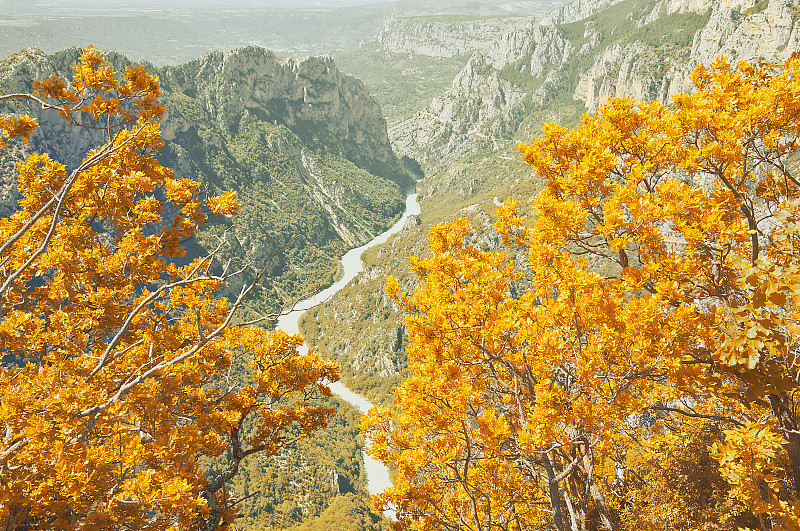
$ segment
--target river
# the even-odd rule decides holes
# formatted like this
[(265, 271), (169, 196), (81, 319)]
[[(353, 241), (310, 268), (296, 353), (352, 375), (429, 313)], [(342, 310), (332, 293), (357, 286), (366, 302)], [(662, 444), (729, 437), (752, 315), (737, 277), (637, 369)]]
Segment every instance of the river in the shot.
[[(360, 247), (348, 251), (342, 258), (342, 276), (334, 284), (312, 296), (299, 302), (295, 307), (294, 311), (282, 316), (278, 320), (277, 327), (291, 334), (299, 333), (298, 322), (304, 312), (328, 299), (345, 286), (359, 273), (363, 271), (361, 256), (364, 251), (372, 247), (386, 242), (390, 236), (400, 232), (409, 216), (420, 214), (420, 208), (415, 191), (407, 195), (405, 210), (402, 216), (391, 228)], [(387, 468), (367, 455), (364, 451), (364, 460), (368, 492), (372, 494), (384, 491), (390, 484), (389, 474)], [(340, 382), (330, 385), (333, 392), (341, 398), (358, 408), (362, 413), (366, 413), (372, 405), (366, 398), (353, 392)], [(308, 347), (304, 345), (302, 353), (306, 352)]]

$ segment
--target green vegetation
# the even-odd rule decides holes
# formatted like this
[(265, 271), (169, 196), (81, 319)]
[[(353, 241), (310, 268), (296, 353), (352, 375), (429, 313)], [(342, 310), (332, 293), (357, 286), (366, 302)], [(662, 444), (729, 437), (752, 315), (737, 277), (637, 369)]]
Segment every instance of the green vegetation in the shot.
[(752, 7), (746, 10), (741, 14), (744, 16), (749, 16), (758, 13), (763, 12), (768, 6), (770, 0), (758, 0)]
[[(210, 191), (236, 190), (242, 208), (234, 219), (218, 218), (196, 238), (194, 255), (211, 250), (224, 236), (227, 242), (220, 258), (272, 265), (262, 290), (249, 305), (249, 310), (275, 311), (277, 301), (292, 302), (333, 282), (340, 274), (339, 258), (349, 247), (363, 243), (392, 225), (404, 207), (404, 194), (388, 173), (380, 176), (363, 169), (344, 157), (342, 139), (332, 139), (318, 123), (300, 122), (291, 129), (267, 119), (267, 110), (253, 109), (237, 123), (220, 124), (209, 119), (199, 97), (170, 90), (162, 99), (168, 114), (178, 125), (163, 154), (172, 166), (203, 181)], [(265, 530), (280, 529), (345, 529), (377, 531), (386, 527), (387, 521), (369, 510), (362, 459), (363, 437), (358, 430), (358, 411), (333, 397), (329, 402), (339, 409), (326, 430), (298, 441), (270, 460), (250, 458), (229, 488), (239, 499), (243, 517), (234, 525), (239, 529)], [(236, 295), (242, 282), (252, 280), (247, 274), (225, 289), (228, 296)], [(228, 120), (237, 112), (222, 112)]]
[(347, 531), (377, 531), (386, 529), (386, 521), (381, 519), (371, 511), (371, 504), (362, 496), (347, 493), (334, 497), (329, 506), (316, 518), (308, 521), (292, 529), (291, 531), (322, 531), (326, 530)]
[[(622, 44), (639, 41), (653, 48), (663, 48), (667, 51), (679, 48), (684, 48), (692, 44), (695, 34), (707, 24), (711, 14), (711, 9), (702, 14), (689, 12), (685, 13), (675, 13), (661, 17), (650, 23), (637, 28), (629, 33), (618, 42)], [(764, 8), (766, 5), (766, 0), (764, 0)]]
[(27, 19), (12, 19), (10, 20), (0, 20), (0, 27), (28, 28), (39, 26), (39, 22), (33, 20)]
[(380, 102), (384, 115), (389, 123), (394, 123), (410, 117), (430, 103), (432, 98), (450, 86), (455, 76), (465, 65), (470, 56), (462, 55), (446, 58), (439, 58), (421, 55), (409, 55), (390, 53), (381, 49), (374, 40), (350, 52), (336, 55), (335, 60), (340, 70), (360, 78), (369, 88), (372, 95)]
[[(237, 126), (235, 134), (220, 128), (206, 120), (197, 101), (182, 94), (170, 93), (163, 100), (169, 114), (177, 121), (196, 125), (177, 132), (164, 151), (165, 162), (204, 182), (211, 192), (234, 190), (239, 196), (241, 207), (239, 214), (232, 220), (218, 218), (197, 236), (194, 256), (207, 252), (217, 246), (225, 231), (231, 228), (221, 261), (234, 257), (260, 264), (272, 262), (269, 277), (257, 299), (249, 303), (252, 308), (267, 311), (276, 309), (273, 301), (292, 301), (334, 281), (338, 272), (338, 258), (351, 246), (365, 242), (388, 227), (401, 213), (404, 203), (402, 189), (393, 182), (363, 170), (326, 146), (308, 147), (288, 128), (249, 117)], [(252, 279), (245, 275), (227, 288), (229, 297), (237, 293), (241, 284)], [(343, 240), (341, 234), (350, 234), (351, 241)], [(288, 245), (278, 256), (271, 257)]]
[[(334, 397), (327, 402), (337, 408), (337, 413), (331, 420), (328, 427), (307, 438), (301, 439), (270, 459), (251, 458), (246, 461), (230, 488), (231, 493), (243, 500), (240, 504), (242, 516), (235, 524), (236, 528), (256, 531), (291, 528), (297, 525), (299, 529), (320, 529), (319, 524), (337, 524), (325, 529), (354, 529), (369, 531), (384, 529), (387, 523), (382, 517), (371, 512), (364, 486), (365, 482), (362, 458), (364, 439), (358, 428), (359, 416), (357, 409)], [(355, 516), (359, 527), (353, 528), (351, 520)]]
[(504, 66), (499, 70), (498, 74), (500, 78), (509, 82), (516, 87), (522, 88), (527, 92), (532, 92), (542, 85), (544, 79), (533, 76), (530, 70), (530, 66), (532, 55), (528, 54), (515, 61)]

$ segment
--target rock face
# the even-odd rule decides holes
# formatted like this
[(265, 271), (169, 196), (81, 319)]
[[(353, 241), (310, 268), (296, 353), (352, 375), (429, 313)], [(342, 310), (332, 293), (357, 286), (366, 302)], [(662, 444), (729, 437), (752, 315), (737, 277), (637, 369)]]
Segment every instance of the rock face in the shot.
[[(559, 86), (563, 80), (553, 65), (561, 65), (577, 52), (571, 42), (563, 36), (556, 26), (583, 18), (614, 4), (615, 0), (581, 0), (558, 8), (541, 17), (517, 17), (444, 23), (404, 19), (389, 21), (376, 40), (387, 52), (428, 55), (434, 57), (450, 57), (467, 53), (471, 55), (462, 72), (456, 76), (450, 89), (433, 100), (430, 105), (415, 116), (393, 126), (390, 132), (393, 144), (399, 152), (438, 166), (491, 146), (497, 147), (509, 141), (509, 134), (519, 123), (526, 99), (543, 103), (547, 98), (549, 87)], [(524, 60), (525, 75), (532, 78), (544, 78), (536, 92), (518, 85), (503, 75), (503, 68)]]
[(441, 163), (465, 156), (482, 147), (492, 146), (496, 137), (502, 135), (502, 129), (513, 120), (511, 113), (524, 99), (525, 93), (517, 89), (509, 82), (500, 77), (497, 70), (492, 68), (490, 59), (481, 52), (475, 52), (462, 72), (457, 75), (450, 90), (442, 96), (435, 98), (429, 106), (412, 118), (396, 125), (392, 129), (395, 148), (404, 153), (415, 153), (424, 163), (436, 157)]
[(733, 61), (743, 60), (752, 61), (761, 56), (777, 59), (786, 58), (797, 48), (800, 35), (794, 21), (797, 16), (788, 3), (778, 0), (769, 1), (765, 8), (759, 6), (754, 0), (729, 0), (711, 5), (712, 13), (708, 25), (700, 31), (692, 48), (692, 59), (699, 63), (708, 62), (719, 55), (726, 55)]
[(694, 34), (691, 45), (672, 52), (675, 61), (665, 61), (656, 48), (637, 41), (624, 46), (616, 45), (604, 50), (597, 55), (592, 66), (583, 74), (575, 92), (575, 98), (584, 101), (588, 110), (593, 112), (604, 100), (614, 96), (628, 96), (640, 99), (658, 99), (666, 102), (673, 96), (691, 88), (690, 73), (700, 64), (711, 64), (717, 57), (724, 56), (734, 65), (741, 61), (755, 62), (762, 56), (769, 60), (783, 62), (800, 44), (800, 33), (793, 19), (797, 17), (783, 0), (758, 3), (753, 0), (726, 0), (714, 2), (706, 0), (663, 0), (655, 5), (643, 24), (651, 24), (672, 15), (692, 13), (705, 14), (708, 22)]
[(557, 116), (574, 102), (590, 113), (610, 97), (666, 100), (691, 88), (690, 75), (698, 64), (708, 64), (723, 54), (735, 65), (739, 60), (754, 61), (763, 55), (767, 60), (782, 61), (800, 47), (800, 10), (783, 0), (651, 0), (635, 4), (578, 0), (537, 18), (512, 18), (444, 24), (410, 19), (388, 23), (377, 42), (387, 50), (436, 56), (470, 53), (472, 57), (449, 89), (416, 115), (391, 127), (390, 136), (398, 152), (416, 158), (429, 170), (436, 170), (468, 155), (524, 139), (529, 129), (520, 137), (520, 126), (534, 114)]
[[(225, 52), (211, 52), (183, 65), (150, 70), (159, 77), (164, 96), (173, 102), (182, 99), (199, 105), (202, 114), (186, 115), (180, 109), (166, 105), (167, 113), (162, 123), (162, 132), (167, 141), (173, 140), (178, 131), (184, 131), (196, 125), (198, 120), (210, 120), (225, 132), (236, 132), (242, 121), (252, 117), (271, 123), (284, 125), (300, 137), (314, 137), (359, 166), (405, 184), (407, 180), (400, 161), (394, 154), (389, 143), (385, 122), (379, 106), (361, 81), (339, 71), (330, 57), (279, 58), (268, 50), (256, 47), (247, 47)], [(55, 75), (69, 75), (71, 66), (81, 54), (77, 48), (48, 55), (32, 48), (8, 58), (0, 64), (0, 88), (5, 92), (30, 90), (30, 80)], [(117, 68), (132, 65), (124, 56), (111, 52), (106, 55), (109, 62)], [(44, 123), (60, 123), (55, 112), (42, 116)], [(87, 142), (93, 141), (91, 131), (77, 129), (74, 134), (85, 137)], [(64, 141), (70, 148), (78, 147), (79, 138), (68, 138)], [(64, 158), (82, 150), (70, 149), (63, 152)]]
[(643, 44), (638, 41), (624, 45), (616, 44), (597, 55), (591, 67), (580, 77), (574, 93), (575, 98), (584, 102), (588, 110), (595, 110), (599, 104), (612, 97), (632, 97), (641, 101), (653, 99), (661, 99), (665, 97), (664, 91), (663, 74), (659, 68), (648, 68), (658, 61), (657, 54)]
[[(455, 78), (450, 89), (438, 96), (423, 110), (411, 118), (394, 125), (390, 132), (393, 144), (400, 153), (410, 155), (423, 163), (446, 164), (476, 151), (508, 142), (510, 131), (520, 123), (520, 110), (524, 108), (526, 97), (545, 100), (544, 91), (531, 94), (527, 87), (515, 83), (503, 73), (503, 68), (520, 61), (525, 61), (525, 72), (528, 77), (551, 76), (545, 80), (552, 85), (560, 82), (557, 72), (553, 75), (546, 66), (561, 63), (575, 52), (570, 42), (562, 37), (553, 26), (545, 26), (533, 19), (505, 19), (509, 27), (505, 28), (496, 20), (480, 22), (488, 27), (480, 29), (470, 28), (478, 35), (492, 35), (491, 44), (484, 49), (477, 47), (464, 68)], [(459, 35), (463, 34), (463, 26), (453, 30)]]
[[(161, 129), (166, 142), (161, 155), (162, 161), (179, 175), (201, 181), (212, 192), (231, 189), (239, 193), (240, 213), (233, 221), (219, 219), (198, 236), (190, 255), (213, 249), (229, 224), (225, 254), (264, 263), (294, 237), (296, 242), (272, 262), (273, 294), (263, 294), (271, 299), (290, 297), (304, 290), (303, 283), (319, 284), (331, 281), (337, 258), (348, 248), (361, 245), (389, 226), (402, 210), (405, 196), (401, 188), (411, 182), (391, 148), (380, 108), (361, 82), (338, 71), (331, 58), (280, 59), (267, 50), (251, 47), (232, 51), (210, 53), (183, 65), (150, 70), (161, 80), (162, 103), (166, 110)], [(76, 48), (48, 55), (30, 48), (0, 63), (0, 90), (5, 93), (30, 91), (33, 79), (55, 75), (68, 76), (80, 53)], [(89, 129), (68, 126), (55, 112), (37, 113), (41, 129), (34, 137), (30, 146), (74, 167), (86, 151), (103, 141)], [(21, 147), (0, 152), (0, 166), (4, 171), (5, 210), (14, 209), (13, 162), (25, 155)], [(110, 52), (105, 58), (117, 71), (131, 64), (125, 57)]]
[[(401, 181), (405, 179), (401, 164), (392, 151), (380, 107), (360, 80), (339, 72), (331, 57), (279, 58), (269, 51), (255, 46), (225, 52), (212, 52), (181, 66), (163, 68), (160, 80), (165, 91), (184, 94), (200, 102), (207, 117), (225, 130), (236, 131), (241, 121), (251, 115), (266, 121), (284, 125), (302, 138), (315, 136), (329, 148), (334, 149), (359, 166), (379, 174), (384, 174)], [(172, 131), (168, 129), (165, 134), (168, 140)]]
[(456, 22), (442, 22), (434, 20), (427, 20), (423, 17), (393, 19), (388, 21), (376, 39), (381, 48), (388, 52), (403, 54), (416, 54), (434, 57), (450, 57), (469, 54), (480, 51), (490, 63), (498, 68), (515, 61), (520, 57), (531, 54), (541, 40), (539, 28), (568, 23), (585, 18), (602, 9), (621, 0), (578, 0), (557, 8), (542, 16), (531, 16), (479, 19)]
[(524, 46), (529, 45), (524, 35), (536, 22), (536, 17), (516, 17), (456, 22), (420, 21), (416, 19), (395, 19), (388, 21), (377, 37), (377, 41), (382, 48), (389, 52), (403, 54), (416, 54), (434, 57), (450, 57), (469, 54), (479, 50), (494, 63), (504, 62), (510, 58), (509, 54), (519, 53)]

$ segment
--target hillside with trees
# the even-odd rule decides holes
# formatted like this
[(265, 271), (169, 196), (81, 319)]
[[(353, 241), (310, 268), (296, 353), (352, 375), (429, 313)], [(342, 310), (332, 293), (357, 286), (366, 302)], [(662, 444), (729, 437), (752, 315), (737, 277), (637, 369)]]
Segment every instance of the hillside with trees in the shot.
[[(159, 160), (182, 178), (198, 179), (206, 193), (238, 192), (241, 205), (237, 217), (215, 216), (188, 245), (189, 257), (204, 256), (216, 248), (223, 233), (229, 232), (219, 253), (218, 263), (231, 258), (259, 263), (271, 261), (269, 273), (248, 297), (247, 306), (259, 311), (274, 311), (332, 282), (338, 274), (337, 259), (350, 248), (360, 245), (389, 227), (402, 212), (405, 196), (402, 188), (411, 182), (391, 148), (379, 106), (359, 81), (338, 71), (330, 59), (284, 60), (260, 48), (246, 48), (230, 52), (210, 54), (184, 65), (149, 71), (159, 77), (165, 111), (161, 126), (166, 145), (159, 152)], [(28, 112), (39, 119), (41, 132), (33, 137), (31, 147), (16, 144), (3, 152), (4, 188), (2, 209), (13, 210), (17, 200), (14, 193), (15, 164), (32, 150), (52, 153), (70, 167), (77, 167), (84, 153), (102, 140), (97, 130), (74, 132), (54, 113), (9, 103), (4, 109)], [(0, 62), (0, 89), (6, 93), (30, 92), (35, 80), (55, 75), (71, 79), (71, 66), (80, 52), (73, 48), (49, 56), (31, 48)], [(110, 52), (104, 57), (119, 70), (134, 66), (127, 58)], [(250, 276), (247, 272), (233, 282), (226, 295), (231, 297)]]
[[(203, 311), (216, 320), (225, 297), (234, 306), (223, 322), (241, 336), (236, 345), (251, 341), (269, 348), (269, 340), (253, 339), (272, 327), (277, 312), (290, 309), (294, 300), (330, 282), (339, 274), (337, 260), (346, 250), (379, 234), (400, 215), (405, 198), (401, 185), (407, 182), (402, 163), (392, 154), (381, 113), (360, 82), (339, 73), (329, 59), (280, 60), (265, 50), (247, 49), (228, 54), (212, 55), (188, 65), (161, 70), (149, 97), (158, 114), (150, 118), (146, 148), (136, 147), (125, 156), (148, 155), (148, 163), (173, 179), (196, 197), (189, 211), (170, 199), (171, 181), (148, 182), (143, 190), (120, 183), (113, 195), (135, 203), (121, 208), (150, 209), (126, 238), (146, 237), (155, 254), (164, 253), (161, 268), (192, 267), (204, 295), (193, 304), (201, 304), (213, 291), (219, 299), (218, 306)], [(276, 460), (237, 457), (235, 470), (230, 468), (231, 454), (208, 460), (217, 450), (190, 451), (186, 458), (210, 478), (226, 478), (213, 491), (240, 492), (245, 500), (235, 506), (263, 527), (299, 525), (322, 515), (339, 496), (347, 496), (333, 513), (343, 517), (353, 510), (372, 525), (385, 525), (369, 508), (362, 465), (363, 437), (357, 431), (357, 412), (320, 395), (313, 386), (299, 395), (308, 421), (294, 422), (289, 414), (265, 452)], [(117, 112), (113, 85), (106, 78), (97, 89), (76, 86), (80, 96), (69, 96), (70, 115), (60, 116), (61, 102), (27, 97), (2, 98), (7, 110), (26, 110), (39, 119), (36, 127), (9, 136), (3, 149), (3, 214), (10, 220), (29, 204), (18, 164), (45, 151), (66, 165), (47, 169), (56, 180), (62, 171), (77, 178), (95, 163), (85, 163), (96, 149), (113, 141), (122, 127), (133, 127), (135, 106), (118, 125), (103, 124), (104, 112)], [(29, 94), (51, 74), (54, 98), (68, 98), (59, 87), (75, 83), (101, 83), (88, 74), (83, 82), (69, 62), (80, 57), (75, 49), (48, 56), (30, 49), (3, 62), (0, 77), (6, 94)], [(262, 394), (248, 351), (232, 345), (228, 354), (197, 374), (194, 386), (222, 389), (204, 400), (219, 401), (241, 388)], [(66, 235), (67, 242), (93, 241), (106, 252), (115, 252), (122, 230), (89, 209), (81, 235)], [(175, 288), (165, 273), (152, 268), (146, 253), (143, 264), (155, 276), (148, 280), (132, 276), (123, 297), (140, 294), (149, 305)], [(91, 52), (88, 70), (97, 69), (108, 79), (119, 79), (128, 69), (153, 77), (152, 67), (132, 64), (119, 54)], [(79, 325), (86, 337), (85, 356), (94, 357), (101, 326), (112, 328), (125, 322), (125, 306), (108, 313), (109, 324), (98, 323), (96, 315)], [(274, 416), (294, 410), (292, 394), (313, 380), (311, 372), (256, 403), (268, 407), (274, 399)], [(50, 356), (37, 361), (7, 337), (3, 361), (10, 367), (51, 363)], [(255, 94), (244, 95), (232, 80), (254, 70), (269, 78), (261, 88), (250, 78)], [(79, 283), (66, 291), (87, 302), (81, 291), (95, 289), (58, 263), (52, 270), (67, 272), (66, 281)], [(41, 515), (21, 512), (6, 522), (23, 528), (41, 524)], [(242, 440), (251, 440), (258, 424), (246, 410), (239, 420)], [(45, 271), (8, 280), (9, 286), (49, 279), (54, 273)], [(83, 274), (116, 275), (104, 270), (97, 272), (69, 253), (58, 260), (75, 260)], [(126, 511), (151, 511), (144, 501), (122, 497)], [(35, 332), (38, 319), (12, 332), (17, 342)], [(303, 437), (327, 421), (332, 429), (309, 443)], [(81, 321), (82, 314), (57, 300), (59, 287), (50, 302)], [(181, 228), (171, 242), (159, 242), (159, 237), (175, 223)], [(103, 178), (113, 180), (120, 157), (110, 158)], [(158, 303), (151, 318), (165, 311), (182, 311), (180, 306)], [(225, 208), (204, 206), (214, 194), (223, 194)], [(297, 343), (289, 338), (276, 356), (290, 356)], [(322, 364), (320, 378), (335, 381), (333, 365)], [(109, 291), (107, 303), (86, 310), (99, 316), (116, 295)], [(129, 259), (108, 265), (131, 275)], [(186, 371), (195, 370), (197, 351), (187, 353)], [(43, 179), (37, 169), (43, 163), (31, 162), (29, 180)], [(156, 170), (132, 165), (133, 179)], [(161, 376), (163, 367), (150, 350), (154, 375)], [(246, 322), (259, 326), (255, 336), (240, 332)], [(158, 415), (184, 423), (181, 411)], [(8, 117), (10, 131), (29, 123)], [(12, 406), (17, 401), (7, 401), (9, 414), (26, 415)], [(128, 325), (145, 334), (146, 326), (135, 320)], [(112, 203), (98, 190), (92, 201)], [(115, 347), (127, 352), (116, 340), (106, 356), (115, 356)], [(289, 375), (303, 364), (287, 361)], [(167, 515), (152, 526), (173, 525)], [(186, 212), (191, 213), (190, 224), (176, 221)], [(170, 348), (180, 350), (189, 342), (177, 340)], [(126, 386), (112, 402), (131, 394)], [(106, 185), (80, 184), (82, 191)], [(125, 337), (138, 347), (147, 342)], [(8, 434), (11, 446), (22, 440)], [(102, 497), (87, 495), (89, 505)], [(37, 183), (38, 195), (49, 193)], [(52, 200), (38, 216), (53, 208)], [(10, 329), (22, 326), (12, 318)], [(165, 397), (154, 391), (153, 400)]]
[[(262, 265), (233, 301), (218, 296), (215, 292), (250, 265), (226, 267), (218, 275), (212, 271), (213, 253), (179, 267), (173, 258), (184, 255), (183, 243), (214, 215), (234, 215), (238, 207), (234, 191), (217, 196), (201, 194), (200, 183), (176, 176), (155, 157), (163, 144), (158, 122), (163, 115), (158, 82), (142, 67), (128, 68), (118, 75), (89, 47), (76, 65), (71, 83), (57, 76), (34, 83), (34, 93), (5, 94), (2, 100), (23, 100), (56, 113), (69, 125), (101, 132), (104, 141), (71, 170), (47, 154), (31, 154), (17, 169), (18, 209), (0, 221), (0, 342), (4, 361), (0, 389), (4, 435), (2, 446), (2, 518), (7, 529), (75, 528), (120, 529), (214, 529), (230, 523), (237, 513), (225, 487), (248, 455), (274, 455), (293, 437), (302, 437), (324, 426), (334, 409), (312, 402), (331, 393), (323, 383), (338, 379), (337, 365), (314, 354), (298, 355), (299, 337), (233, 322), (237, 311), (266, 270)], [(28, 142), (39, 125), (29, 116), (0, 118), (3, 136)], [(213, 474), (205, 474), (200, 466), (208, 458), (221, 459)], [(245, 366), (250, 378), (237, 378), (235, 368)]]

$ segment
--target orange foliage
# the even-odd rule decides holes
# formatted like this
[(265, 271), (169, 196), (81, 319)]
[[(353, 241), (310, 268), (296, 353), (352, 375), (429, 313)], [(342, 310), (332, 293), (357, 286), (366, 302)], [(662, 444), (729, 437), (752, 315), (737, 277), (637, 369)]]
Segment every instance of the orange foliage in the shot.
[[(155, 160), (162, 143), (158, 122), (164, 111), (158, 103), (159, 83), (141, 67), (128, 68), (121, 79), (93, 48), (86, 48), (70, 83), (58, 78), (37, 82), (34, 94), (8, 94), (0, 99), (23, 98), (47, 109), (57, 109), (68, 123), (102, 130), (106, 142), (87, 154), (80, 166), (71, 171), (45, 154), (34, 154), (18, 167), (19, 209), (0, 223), (0, 343), (4, 360), (0, 373), (0, 517), (5, 529), (215, 529), (236, 517), (224, 487), (245, 457), (259, 451), (274, 455), (283, 443), (282, 432), (295, 423), (305, 435), (323, 426), (332, 411), (307, 403), (313, 395), (330, 393), (322, 382), (338, 379), (337, 366), (315, 354), (298, 356), (299, 336), (231, 325), (234, 313), (254, 285), (246, 286), (235, 302), (215, 297), (215, 293), (235, 271), (212, 274), (212, 255), (178, 268), (171, 259), (184, 254), (182, 243), (206, 223), (208, 212), (233, 215), (237, 208), (235, 193), (205, 200), (196, 182), (177, 178)], [(29, 138), (37, 126), (31, 118), (0, 119), (0, 126), (7, 136)], [(198, 470), (198, 458), (221, 455), (225, 451), (228, 465), (209, 479)], [(223, 377), (236, 362), (250, 367), (254, 378), (247, 385)]]
[[(432, 257), (413, 261), (423, 285), (411, 295), (398, 292), (397, 281), (390, 280), (386, 290), (407, 313), (413, 375), (396, 392), (397, 413), (375, 409), (365, 423), (379, 459), (397, 466), (395, 484), (376, 499), (376, 505), (397, 507), (400, 527), (419, 529), (524, 529), (555, 525), (556, 529), (637, 529), (647, 518), (627, 522), (622, 518), (669, 495), (681, 500), (680, 482), (635, 482), (636, 467), (650, 467), (657, 459), (641, 454), (648, 449), (685, 456), (675, 418), (686, 418), (723, 426), (725, 439), (705, 451), (718, 462), (712, 468), (724, 491), (703, 494), (708, 505), (687, 498), (670, 525), (674, 529), (730, 528), (743, 522), (767, 529), (800, 529), (800, 435), (797, 409), (800, 296), (800, 188), (790, 165), (800, 130), (800, 55), (782, 65), (730, 66), (723, 58), (694, 72), (694, 93), (676, 96), (672, 106), (614, 98), (571, 130), (547, 123), (541, 138), (519, 147), (523, 157), (548, 184), (534, 201), (534, 223), (529, 228), (513, 200), (498, 209), (496, 229), (506, 241), (528, 249), (528, 263), (521, 267), (500, 251), (485, 252), (469, 244), (470, 229), (463, 219), (433, 228), (429, 237)], [(718, 519), (727, 506), (748, 512), (735, 521)]]

